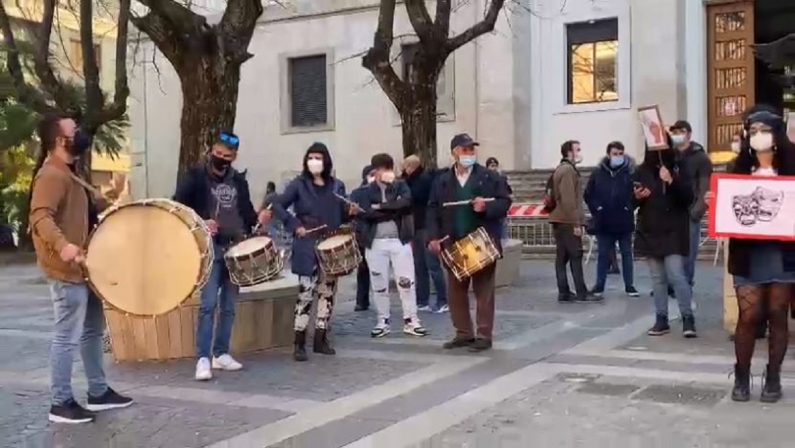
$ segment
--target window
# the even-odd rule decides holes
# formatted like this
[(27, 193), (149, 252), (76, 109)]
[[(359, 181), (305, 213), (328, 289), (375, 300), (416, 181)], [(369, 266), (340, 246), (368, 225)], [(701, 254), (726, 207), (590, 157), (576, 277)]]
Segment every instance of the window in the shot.
[(567, 51), (568, 55), (567, 94), (568, 104), (577, 104), (618, 101), (618, 20), (614, 18), (571, 24), (567, 25)]
[(288, 89), (290, 105), (290, 127), (297, 128), (304, 128), (328, 125), (327, 66), (326, 54), (292, 58), (288, 59), (288, 76), (289, 84)]
[[(449, 55), (444, 67), (440, 72), (437, 79), (437, 119), (442, 120), (453, 120), (455, 114), (454, 109), (454, 85), (453, 81), (454, 73), (453, 55)], [(404, 80), (411, 80), (414, 75), (414, 70), (413, 65), (416, 58), (419, 47), (417, 43), (410, 43), (401, 45), (399, 76)]]
[[(74, 39), (70, 41), (71, 45), (70, 58), (71, 64), (76, 72), (82, 74), (83, 72), (83, 60), (82, 41)], [(102, 69), (101, 60), (101, 46), (98, 44), (94, 44), (94, 51), (98, 70), (100, 73)]]

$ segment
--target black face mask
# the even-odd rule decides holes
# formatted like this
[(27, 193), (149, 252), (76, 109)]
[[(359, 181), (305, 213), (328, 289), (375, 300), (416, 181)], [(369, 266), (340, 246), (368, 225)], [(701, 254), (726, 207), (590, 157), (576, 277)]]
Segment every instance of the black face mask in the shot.
[(73, 156), (78, 157), (88, 152), (92, 145), (92, 136), (81, 129), (78, 129), (73, 137), (67, 140), (66, 147), (67, 151)]
[(220, 171), (224, 171), (231, 166), (231, 161), (211, 154), (210, 160), (211, 166), (215, 169)]

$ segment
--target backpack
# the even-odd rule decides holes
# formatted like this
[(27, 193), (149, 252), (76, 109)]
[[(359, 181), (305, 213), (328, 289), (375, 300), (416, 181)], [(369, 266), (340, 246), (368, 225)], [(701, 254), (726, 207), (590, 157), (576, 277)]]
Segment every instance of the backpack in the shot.
[(545, 185), (543, 200), (544, 209), (547, 213), (551, 213), (556, 207), (556, 201), (554, 193), (554, 186), (553, 179), (555, 173), (553, 172), (549, 177)]

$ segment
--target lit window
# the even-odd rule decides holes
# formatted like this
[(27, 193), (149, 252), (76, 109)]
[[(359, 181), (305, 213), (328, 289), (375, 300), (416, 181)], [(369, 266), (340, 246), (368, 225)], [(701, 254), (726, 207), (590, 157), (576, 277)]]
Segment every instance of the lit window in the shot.
[(618, 81), (617, 74), (618, 52), (618, 23), (616, 18), (571, 24), (567, 25), (568, 70), (567, 77), (567, 103), (572, 104), (618, 101)]

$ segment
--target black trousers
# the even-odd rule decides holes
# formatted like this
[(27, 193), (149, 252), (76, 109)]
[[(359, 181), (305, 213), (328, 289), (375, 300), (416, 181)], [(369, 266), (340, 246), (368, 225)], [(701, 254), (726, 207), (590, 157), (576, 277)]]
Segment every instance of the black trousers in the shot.
[(577, 296), (587, 296), (587, 287), (584, 279), (582, 237), (574, 235), (574, 226), (570, 224), (565, 224), (553, 223), (553, 231), (556, 244), (556, 258), (555, 265), (558, 289), (559, 294), (571, 294), (569, 286), (566, 268), (567, 263), (570, 267)]
[(356, 305), (362, 308), (369, 308), (370, 302), (369, 298), (370, 294), (370, 272), (364, 254), (365, 250), (364, 245), (360, 245), (360, 251), (362, 254), (362, 260), (357, 269), (357, 284)]

